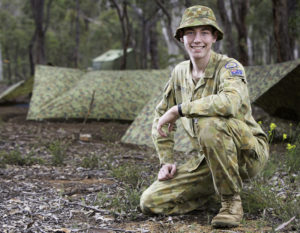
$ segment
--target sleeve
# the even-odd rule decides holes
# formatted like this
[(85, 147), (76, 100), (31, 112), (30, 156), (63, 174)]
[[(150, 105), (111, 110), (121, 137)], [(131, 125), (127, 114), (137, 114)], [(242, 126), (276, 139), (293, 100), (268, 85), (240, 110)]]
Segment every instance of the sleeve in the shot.
[(244, 68), (240, 64), (233, 69), (222, 67), (219, 73), (220, 77), (219, 78), (220, 81), (218, 86), (218, 90), (217, 94), (210, 95), (196, 100), (184, 102), (181, 106), (183, 115), (186, 117), (213, 116), (236, 117), (237, 113), (238, 114), (244, 100), (247, 98), (249, 99), (247, 85)]
[[(157, 130), (157, 126), (159, 118), (169, 109), (176, 104), (173, 86), (172, 75), (170, 79), (166, 85), (164, 89), (163, 95), (162, 99), (155, 109), (153, 125), (152, 126), (152, 138), (157, 152), (159, 157), (160, 163), (160, 165), (168, 163), (174, 163), (173, 153), (174, 149), (174, 136), (176, 129), (176, 125), (173, 129), (171, 133), (167, 133), (167, 137), (164, 137), (160, 136)], [(166, 132), (168, 132), (168, 125), (164, 125), (162, 129)]]

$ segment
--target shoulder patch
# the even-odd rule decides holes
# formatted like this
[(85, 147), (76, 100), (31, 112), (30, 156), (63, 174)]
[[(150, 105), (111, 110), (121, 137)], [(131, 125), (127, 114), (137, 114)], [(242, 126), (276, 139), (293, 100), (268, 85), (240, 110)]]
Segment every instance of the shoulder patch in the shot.
[(230, 72), (232, 76), (243, 76), (244, 74), (242, 70), (238, 69), (231, 69)]
[(230, 69), (238, 67), (238, 64), (235, 62), (228, 62), (225, 66), (226, 69)]

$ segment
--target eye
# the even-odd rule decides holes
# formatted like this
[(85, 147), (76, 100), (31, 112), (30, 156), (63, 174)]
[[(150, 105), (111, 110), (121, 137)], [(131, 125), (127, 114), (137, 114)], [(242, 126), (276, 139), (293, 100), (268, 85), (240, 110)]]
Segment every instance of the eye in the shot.
[(194, 33), (194, 31), (190, 30), (189, 30), (185, 32), (185, 35), (193, 35)]

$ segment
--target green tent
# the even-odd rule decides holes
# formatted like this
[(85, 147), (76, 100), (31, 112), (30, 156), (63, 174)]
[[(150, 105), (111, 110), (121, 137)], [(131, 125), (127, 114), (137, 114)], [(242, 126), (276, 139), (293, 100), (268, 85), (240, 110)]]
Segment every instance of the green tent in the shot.
[(160, 86), (163, 86), (168, 79), (169, 75), (169, 71), (165, 70), (137, 70), (115, 71), (97, 71), (85, 72), (75, 69), (46, 66), (36, 66), (33, 92), (27, 117), (28, 120), (59, 119), (82, 119), (86, 117), (90, 109), (89, 119), (109, 119), (132, 120), (136, 117), (143, 107)]
[(0, 102), (7, 102), (14, 101), (19, 98), (27, 96), (32, 92), (33, 82), (33, 77), (29, 78), (30, 79), (20, 81), (10, 86), (4, 91), (1, 93), (0, 94)]
[[(111, 49), (113, 50), (109, 50), (103, 54), (93, 59), (93, 70), (120, 70), (123, 57), (123, 50)], [(126, 64), (126, 68), (129, 69), (136, 69), (137, 67), (133, 49), (128, 47), (127, 51)]]
[[(282, 63), (263, 66), (257, 66), (245, 67), (245, 71), (247, 76), (249, 91), (251, 102), (261, 107), (271, 114), (281, 113), (281, 109), (288, 109), (288, 112), (292, 114), (286, 117), (296, 117), (298, 121), (300, 117), (299, 99), (300, 95), (299, 88), (300, 90), (300, 59), (298, 60)], [(142, 145), (146, 145), (153, 147), (151, 136), (151, 130), (153, 118), (153, 114), (155, 107), (159, 102), (161, 98), (161, 89), (151, 101), (146, 105), (143, 109), (121, 139), (121, 142)], [(191, 144), (186, 136), (180, 121), (178, 121), (178, 128), (175, 134), (175, 150), (182, 151), (189, 151), (193, 149)]]

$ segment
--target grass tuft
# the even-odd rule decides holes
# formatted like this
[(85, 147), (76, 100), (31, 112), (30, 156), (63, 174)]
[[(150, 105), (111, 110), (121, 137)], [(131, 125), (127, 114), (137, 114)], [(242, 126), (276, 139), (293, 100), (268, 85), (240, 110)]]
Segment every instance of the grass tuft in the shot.
[(68, 144), (65, 143), (57, 140), (56, 140), (47, 145), (47, 148), (49, 152), (50, 152), (52, 156), (51, 161), (52, 161), (52, 165), (56, 166), (60, 166), (64, 165), (64, 161), (67, 156), (66, 152), (67, 150)]

